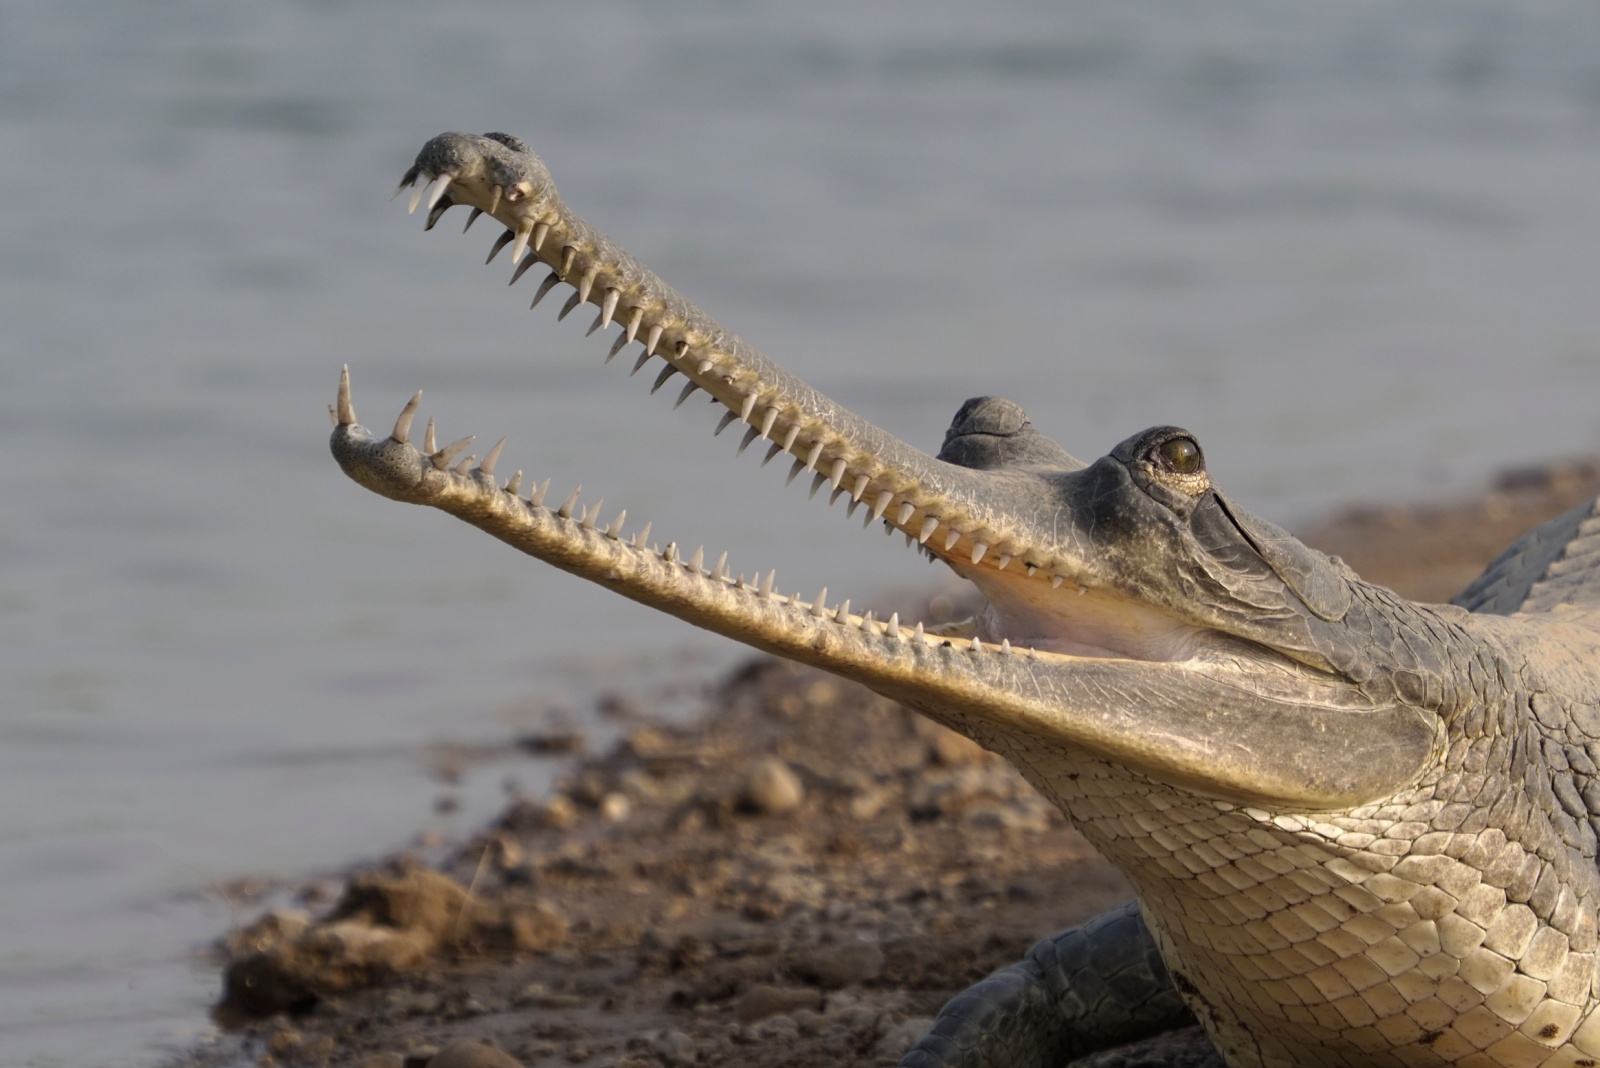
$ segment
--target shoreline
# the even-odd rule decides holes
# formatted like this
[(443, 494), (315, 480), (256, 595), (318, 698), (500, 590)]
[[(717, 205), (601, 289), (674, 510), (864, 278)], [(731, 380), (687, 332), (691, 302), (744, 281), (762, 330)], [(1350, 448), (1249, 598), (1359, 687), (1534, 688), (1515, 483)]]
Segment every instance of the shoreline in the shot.
[[(271, 911), (221, 942), (228, 994), (219, 1013), (235, 1030), (175, 1063), (425, 1068), (587, 1065), (618, 1067), (892, 1065), (949, 996), (1021, 955), (1032, 942), (1128, 899), (1128, 885), (1003, 760), (852, 683), (767, 657), (752, 657), (717, 685), (702, 711), (687, 725), (626, 711), (620, 741), (598, 757), (579, 757), (569, 736), (523, 739), (523, 748), (567, 765), (549, 797), (513, 799), (497, 820), (429, 865), (403, 853), (353, 872), (332, 909)], [(1304, 531), (1305, 542), (1345, 558), (1360, 575), (1419, 600), (1447, 600), (1524, 530), (1600, 492), (1600, 463), (1573, 460), (1505, 474), (1485, 494), (1459, 502), (1344, 510)], [(1095, 1064), (1180, 1064), (1160, 1048)]]

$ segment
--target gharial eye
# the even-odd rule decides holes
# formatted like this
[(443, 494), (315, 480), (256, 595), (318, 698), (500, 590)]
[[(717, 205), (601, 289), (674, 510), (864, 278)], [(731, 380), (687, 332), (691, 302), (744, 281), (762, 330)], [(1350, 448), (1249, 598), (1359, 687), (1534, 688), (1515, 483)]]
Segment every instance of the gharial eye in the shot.
[(1155, 449), (1153, 458), (1168, 471), (1182, 475), (1190, 475), (1200, 473), (1203, 464), (1201, 451), (1196, 441), (1188, 437), (1178, 436), (1166, 440)]

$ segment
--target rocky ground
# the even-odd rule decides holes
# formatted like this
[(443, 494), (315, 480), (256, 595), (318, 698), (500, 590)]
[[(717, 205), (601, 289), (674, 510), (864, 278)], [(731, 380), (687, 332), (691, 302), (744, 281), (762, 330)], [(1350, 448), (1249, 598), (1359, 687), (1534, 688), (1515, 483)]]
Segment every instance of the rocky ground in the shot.
[[(229, 935), (219, 947), (225, 992), (217, 1011), (232, 1037), (189, 1055), (184, 1064), (362, 1065), (366, 1068), (508, 1068), (583, 1064), (613, 1067), (891, 1065), (953, 992), (1019, 956), (1036, 939), (1127, 899), (1126, 882), (1002, 761), (857, 686), (782, 662), (756, 658), (723, 682), (698, 721), (684, 727), (637, 716), (610, 752), (572, 764), (550, 797), (514, 800), (492, 826), (432, 865), (407, 855), (349, 875), (331, 907), (274, 910)], [(1486, 496), (1458, 505), (1352, 511), (1306, 533), (1308, 542), (1343, 556), (1363, 575), (1423, 600), (1447, 600), (1521, 531), (1600, 489), (1600, 470), (1586, 463), (1509, 474)], [(1177, 1064), (1155, 1050), (1118, 1063)], [(526, 739), (532, 748), (563, 749), (565, 737)], [(960, 611), (947, 597), (933, 611)]]

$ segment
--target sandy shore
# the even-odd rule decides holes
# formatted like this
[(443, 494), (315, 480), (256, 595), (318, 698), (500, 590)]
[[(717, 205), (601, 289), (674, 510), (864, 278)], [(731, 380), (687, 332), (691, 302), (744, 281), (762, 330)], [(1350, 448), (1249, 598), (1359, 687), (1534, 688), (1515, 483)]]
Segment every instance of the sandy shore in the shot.
[[(571, 768), (551, 797), (515, 800), (493, 824), (431, 869), (404, 855), (351, 875), (331, 909), (271, 912), (222, 943), (223, 1016), (235, 1029), (223, 1044), (192, 1052), (184, 1064), (381, 1065), (390, 1068), (591, 1065), (613, 1068), (701, 1065), (790, 1066), (891, 1065), (953, 992), (1018, 957), (1033, 941), (1127, 899), (1127, 883), (1002, 761), (858, 686), (788, 664), (759, 657), (724, 680), (696, 723), (673, 727), (638, 712), (613, 750), (592, 759), (569, 758)], [(1447, 600), (1523, 530), (1600, 491), (1600, 468), (1573, 463), (1508, 474), (1481, 498), (1449, 505), (1351, 510), (1303, 533), (1308, 542), (1344, 557), (1362, 575), (1421, 600)], [(1180, 1064), (1171, 1053), (1150, 1050), (1117, 1063)], [(527, 743), (559, 750), (566, 740), (555, 735)]]

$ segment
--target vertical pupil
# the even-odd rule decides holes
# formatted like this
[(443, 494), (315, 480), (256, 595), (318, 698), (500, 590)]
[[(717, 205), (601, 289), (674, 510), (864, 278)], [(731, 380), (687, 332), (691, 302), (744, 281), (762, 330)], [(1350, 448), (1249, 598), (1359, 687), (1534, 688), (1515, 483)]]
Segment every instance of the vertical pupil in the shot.
[(1194, 473), (1198, 468), (1198, 447), (1188, 438), (1174, 438), (1160, 445), (1160, 453), (1167, 466), (1176, 473), (1185, 474)]

